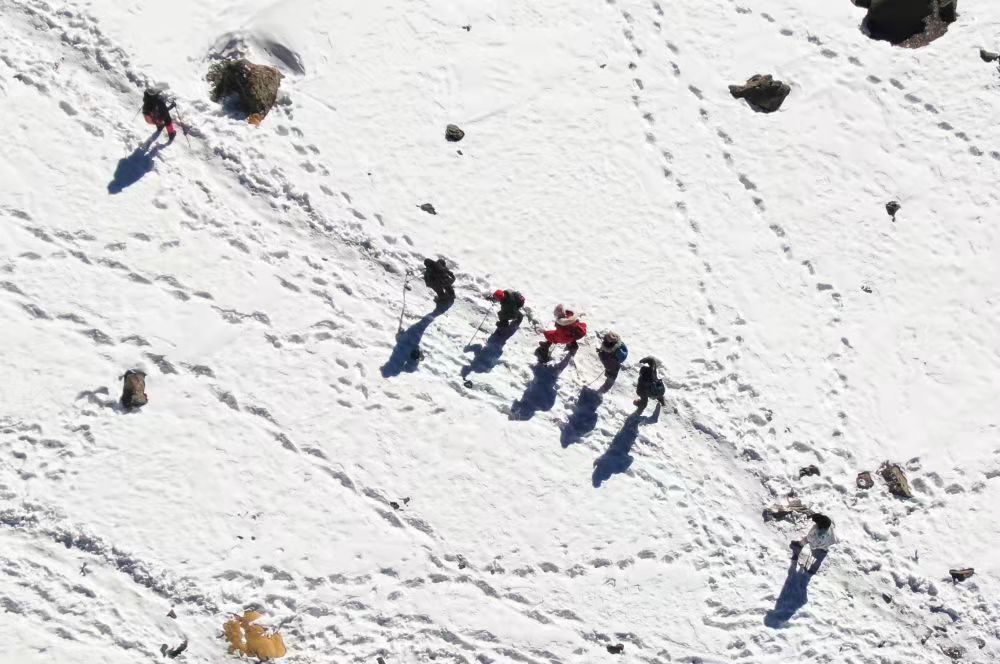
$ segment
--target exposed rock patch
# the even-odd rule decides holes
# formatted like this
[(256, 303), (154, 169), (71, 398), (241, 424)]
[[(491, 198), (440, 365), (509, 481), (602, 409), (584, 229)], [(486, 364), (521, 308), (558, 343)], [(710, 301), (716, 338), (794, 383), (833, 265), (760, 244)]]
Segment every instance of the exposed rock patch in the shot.
[(769, 113), (779, 110), (785, 99), (791, 93), (791, 88), (781, 81), (776, 80), (770, 75), (758, 75), (752, 76), (744, 85), (730, 85), (729, 90), (733, 97), (739, 99), (745, 99), (752, 108), (759, 112)]

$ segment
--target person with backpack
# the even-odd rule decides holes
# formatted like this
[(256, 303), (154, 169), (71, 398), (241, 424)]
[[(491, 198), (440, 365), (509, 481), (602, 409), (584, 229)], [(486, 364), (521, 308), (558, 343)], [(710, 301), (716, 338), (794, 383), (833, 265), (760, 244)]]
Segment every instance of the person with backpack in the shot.
[(609, 331), (603, 337), (601, 346), (597, 350), (597, 354), (604, 368), (605, 382), (599, 390), (606, 391), (612, 387), (618, 376), (622, 365), (628, 356), (628, 350), (618, 334)]
[(424, 281), (426, 286), (434, 291), (436, 304), (443, 304), (452, 302), (455, 298), (455, 293), (453, 287), (455, 280), (455, 274), (447, 267), (444, 257), (436, 260), (428, 258), (424, 262)]
[(665, 406), (665, 385), (658, 375), (659, 362), (654, 357), (644, 357), (640, 362), (640, 368), (636, 391), (639, 398), (633, 402), (637, 407), (636, 413), (642, 413), (646, 407), (650, 398), (656, 399), (660, 406)]
[(142, 113), (146, 122), (155, 126), (158, 133), (166, 128), (168, 136), (168, 144), (172, 143), (177, 133), (170, 112), (176, 106), (176, 102), (167, 99), (161, 91), (150, 88), (145, 90), (143, 98)]
[(543, 331), (544, 339), (536, 350), (536, 355), (541, 363), (547, 363), (551, 358), (550, 350), (553, 344), (566, 345), (571, 354), (577, 350), (579, 340), (587, 335), (587, 324), (579, 320), (579, 316), (572, 311), (564, 308), (561, 303), (554, 309), (555, 329)]
[(518, 324), (523, 320), (524, 315), (521, 309), (525, 303), (525, 299), (518, 291), (498, 289), (487, 298), (500, 304), (496, 326), (498, 329), (511, 327), (511, 323)]
[(832, 520), (826, 515), (815, 513), (810, 517), (814, 525), (806, 535), (800, 539), (791, 541), (792, 560), (798, 560), (800, 554), (805, 547), (809, 546), (813, 561), (807, 570), (808, 574), (813, 575), (817, 573), (821, 564), (827, 555), (829, 548), (839, 542), (834, 532)]

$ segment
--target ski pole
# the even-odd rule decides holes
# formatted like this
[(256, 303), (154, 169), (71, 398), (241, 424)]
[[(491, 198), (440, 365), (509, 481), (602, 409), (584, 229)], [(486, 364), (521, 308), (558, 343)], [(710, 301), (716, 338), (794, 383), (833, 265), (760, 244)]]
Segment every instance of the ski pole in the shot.
[(478, 327), (473, 335), (469, 340), (465, 346), (465, 349), (469, 347), (474, 339), (480, 332), (487, 319), (493, 311), (493, 307), (488, 311), (487, 311)]
[(397, 332), (398, 333), (402, 331), (402, 324), (405, 313), (406, 305), (406, 294), (407, 290), (408, 282), (411, 276), (410, 270), (406, 270), (403, 287), (403, 298), (402, 309), (400, 315)]
[(188, 126), (181, 116), (179, 111), (175, 104), (174, 109), (177, 114), (179, 120), (181, 124), (184, 135), (189, 148), (191, 147), (190, 140), (188, 134)]

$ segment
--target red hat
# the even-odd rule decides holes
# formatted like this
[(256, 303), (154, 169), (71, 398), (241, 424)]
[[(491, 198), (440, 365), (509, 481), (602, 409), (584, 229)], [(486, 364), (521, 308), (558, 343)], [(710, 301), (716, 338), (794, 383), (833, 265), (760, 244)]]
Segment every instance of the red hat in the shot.
[(493, 296), (494, 300), (502, 300), (505, 295), (505, 291), (501, 289), (499, 289), (494, 292)]

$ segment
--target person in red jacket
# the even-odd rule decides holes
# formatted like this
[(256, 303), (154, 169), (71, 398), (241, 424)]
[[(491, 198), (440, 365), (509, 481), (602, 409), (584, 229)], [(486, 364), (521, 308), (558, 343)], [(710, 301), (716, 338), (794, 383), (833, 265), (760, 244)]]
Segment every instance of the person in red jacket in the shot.
[(572, 311), (565, 309), (561, 304), (556, 307), (554, 312), (555, 320), (555, 329), (543, 331), (545, 340), (540, 343), (536, 353), (540, 362), (545, 363), (551, 359), (550, 349), (553, 344), (566, 345), (569, 352), (575, 352), (578, 346), (578, 341), (587, 335), (587, 324), (579, 320), (579, 316)]

